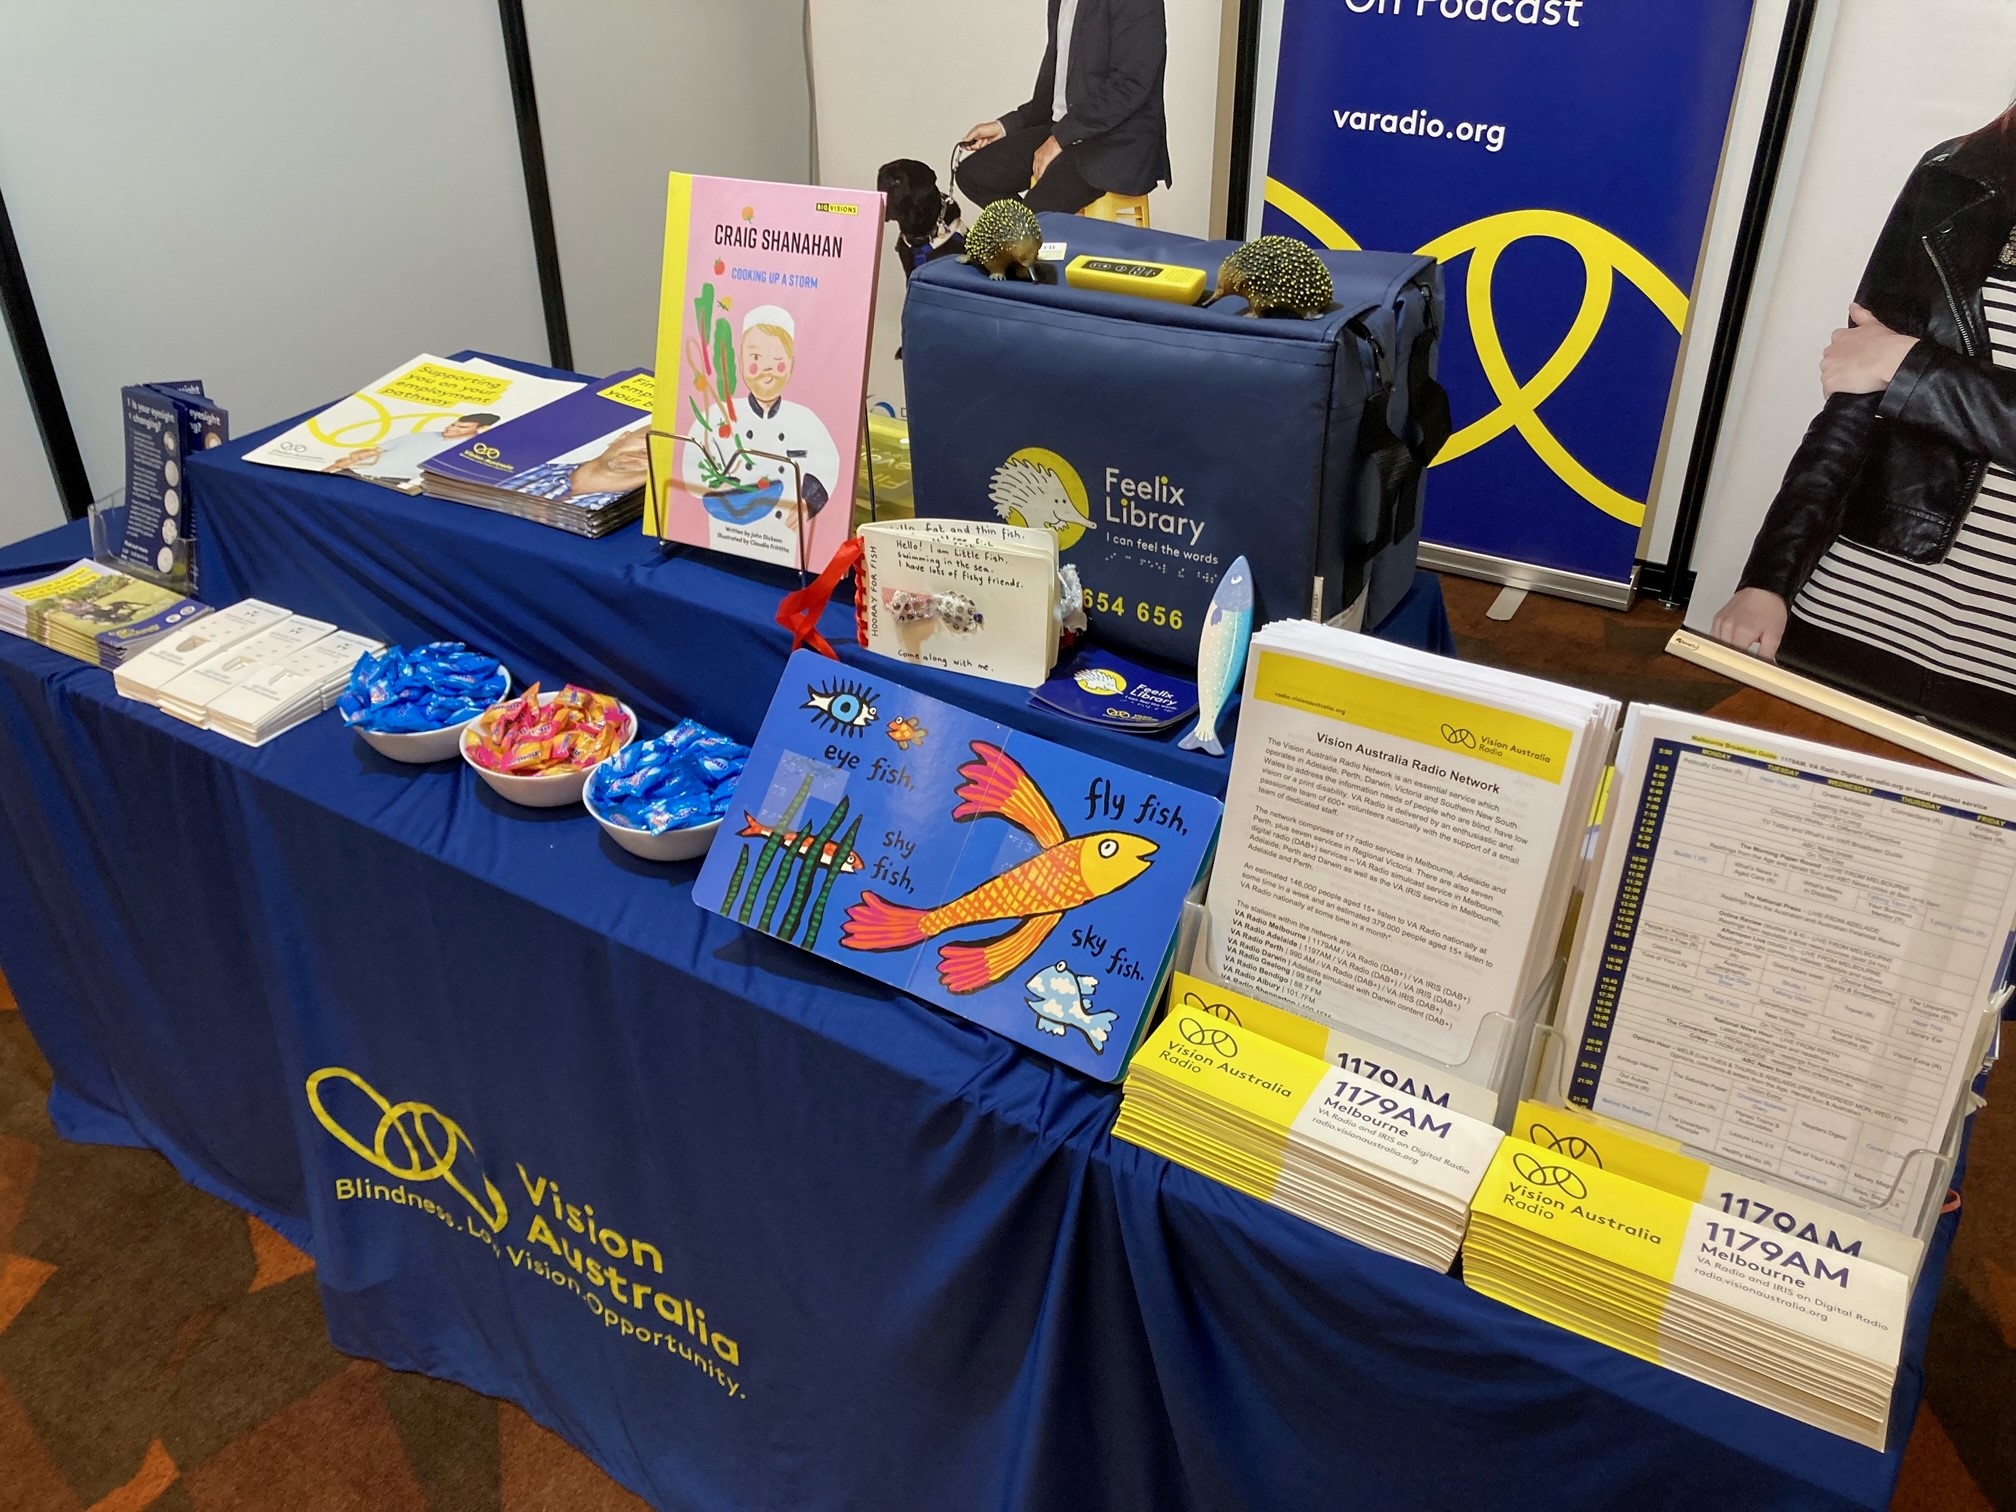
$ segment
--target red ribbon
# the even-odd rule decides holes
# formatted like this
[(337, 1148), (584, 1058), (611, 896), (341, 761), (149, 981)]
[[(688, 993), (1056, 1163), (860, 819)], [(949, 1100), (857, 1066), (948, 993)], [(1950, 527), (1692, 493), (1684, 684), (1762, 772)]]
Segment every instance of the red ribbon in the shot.
[(837, 660), (837, 654), (817, 627), (841, 580), (862, 560), (863, 548), (857, 537), (846, 542), (836, 553), (822, 573), (809, 585), (785, 595), (778, 607), (776, 621), (793, 634), (793, 650), (809, 647), (822, 655)]

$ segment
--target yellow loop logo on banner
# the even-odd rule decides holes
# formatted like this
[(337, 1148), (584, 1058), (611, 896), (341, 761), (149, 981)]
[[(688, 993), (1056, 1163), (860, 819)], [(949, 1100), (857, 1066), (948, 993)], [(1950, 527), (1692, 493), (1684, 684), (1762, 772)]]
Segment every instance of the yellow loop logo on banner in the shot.
[[(314, 1072), (305, 1083), (310, 1108), (325, 1130), (356, 1155), (394, 1178), (419, 1183), (444, 1180), (492, 1230), (502, 1231), (508, 1220), (508, 1210), (498, 1187), (477, 1169), (489, 1203), (475, 1195), (456, 1174), (455, 1165), (465, 1149), (475, 1164), (475, 1147), (460, 1126), (430, 1105), (414, 1101), (391, 1102), (364, 1079), (346, 1068), (330, 1066)], [(380, 1112), (368, 1143), (343, 1125), (326, 1107), (322, 1088), (331, 1078), (346, 1082), (363, 1094)]]
[[(1466, 298), (1473, 345), (1498, 403), (1493, 411), (1455, 431), (1432, 465), (1448, 463), (1516, 430), (1548, 468), (1579, 496), (1606, 514), (1632, 526), (1642, 526), (1647, 505), (1606, 484), (1573, 455), (1549, 428), (1539, 412), (1586, 360), (1607, 319), (1619, 274), (1642, 293), (1677, 332), (1684, 330), (1689, 304), (1686, 294), (1648, 258), (1612, 232), (1586, 219), (1555, 210), (1501, 212), (1460, 226), (1416, 250), (1445, 263), (1470, 254)], [(1581, 256), (1586, 274), (1581, 306), (1553, 355), (1524, 383), (1513, 373), (1498, 327), (1494, 301), (1497, 264), (1508, 247), (1533, 237), (1563, 241)], [(1360, 250), (1359, 245), (1335, 220), (1303, 196), (1271, 177), (1266, 184), (1265, 202), (1288, 216), (1329, 249)]]
[[(454, 410), (436, 410), (395, 415), (377, 396), (361, 392), (353, 397), (367, 405), (373, 413), (328, 431), (323, 428), (319, 416), (309, 422), (309, 433), (324, 444), (362, 449), (378, 446), (395, 435), (417, 433), (434, 420), (445, 420), (451, 423), (462, 417)], [(396, 430), (401, 423), (407, 425), (404, 431)]]

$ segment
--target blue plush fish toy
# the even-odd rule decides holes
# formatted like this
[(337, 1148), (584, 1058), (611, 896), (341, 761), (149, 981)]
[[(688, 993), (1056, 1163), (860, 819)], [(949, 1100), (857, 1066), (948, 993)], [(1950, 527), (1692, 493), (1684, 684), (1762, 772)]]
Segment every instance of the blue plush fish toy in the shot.
[(1243, 555), (1234, 560), (1214, 591), (1200, 643), (1198, 671), (1199, 719), (1194, 729), (1179, 742), (1181, 750), (1201, 750), (1214, 757), (1224, 757), (1225, 750), (1217, 735), (1217, 725), (1243, 675), (1252, 629), (1254, 610), (1250, 568)]

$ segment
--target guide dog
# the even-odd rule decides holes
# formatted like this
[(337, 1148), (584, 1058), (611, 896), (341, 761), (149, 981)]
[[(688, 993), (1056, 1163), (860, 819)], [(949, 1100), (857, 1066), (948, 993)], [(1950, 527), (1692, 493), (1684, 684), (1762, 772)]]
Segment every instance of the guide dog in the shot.
[(941, 190), (935, 171), (926, 163), (912, 159), (896, 159), (882, 165), (877, 174), (877, 189), (887, 197), (886, 218), (898, 226), (895, 252), (906, 279), (929, 257), (963, 250), (962, 212), (956, 197)]

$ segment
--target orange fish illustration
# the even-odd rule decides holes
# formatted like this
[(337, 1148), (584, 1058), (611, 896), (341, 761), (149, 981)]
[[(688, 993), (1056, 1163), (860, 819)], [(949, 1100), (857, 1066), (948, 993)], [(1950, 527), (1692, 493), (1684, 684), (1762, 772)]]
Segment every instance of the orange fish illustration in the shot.
[[(772, 834), (772, 827), (745, 813), (745, 824), (739, 833), (743, 837), (764, 838)], [(860, 872), (864, 864), (858, 852), (850, 850), (840, 869), (843, 874)], [(787, 852), (802, 841), (805, 831), (796, 830), (783, 833), (779, 838), (779, 844)], [(839, 848), (838, 841), (828, 841), (823, 848), (817, 864), (830, 867)]]
[(1146, 871), (1159, 846), (1141, 836), (1108, 830), (1074, 838), (1067, 835), (1045, 795), (1024, 769), (996, 745), (972, 742), (976, 760), (962, 767), (952, 817), (961, 822), (989, 816), (1004, 818), (1030, 835), (1043, 848), (1039, 853), (956, 898), (931, 909), (899, 905), (867, 892), (848, 910), (841, 943), (861, 952), (908, 949), (950, 930), (985, 923), (1016, 921), (1013, 929), (992, 938), (941, 946), (938, 975), (948, 991), (974, 993), (1005, 979), (1036, 951), (1068, 911), (1121, 889)]

